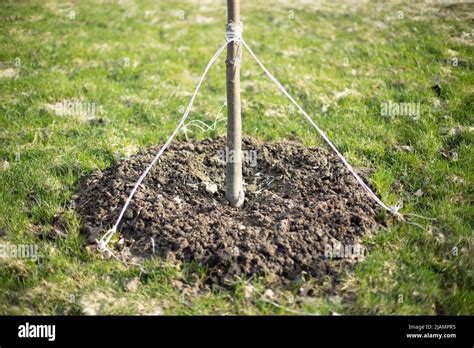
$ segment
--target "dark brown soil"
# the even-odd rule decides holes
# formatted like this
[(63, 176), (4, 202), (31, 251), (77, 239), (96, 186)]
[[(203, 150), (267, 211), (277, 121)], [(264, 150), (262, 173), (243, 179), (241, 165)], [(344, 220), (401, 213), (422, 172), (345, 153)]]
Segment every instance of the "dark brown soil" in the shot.
[[(142, 184), (125, 215), (119, 230), (132, 254), (149, 257), (153, 254), (152, 238), (156, 256), (183, 261), (194, 261), (208, 266), (210, 281), (221, 284), (235, 276), (269, 275), (277, 279), (296, 279), (303, 271), (315, 277), (336, 273), (341, 264), (354, 261), (347, 257), (335, 262), (324, 255), (328, 244), (358, 245), (364, 235), (381, 227), (380, 210), (365, 193), (337, 158), (324, 149), (307, 147), (295, 142), (261, 143), (253, 139), (244, 139), (243, 149), (257, 151), (256, 166), (246, 163), (244, 170), (246, 196), (244, 208), (239, 209), (231, 208), (225, 200), (224, 183), (225, 162), (219, 157), (219, 151), (225, 149), (225, 137), (213, 140), (174, 142)], [(114, 222), (135, 182), (158, 150), (158, 146), (149, 148), (135, 156), (103, 172), (96, 172), (82, 180), (77, 208), (84, 225), (84, 230), (91, 242)], [(213, 184), (217, 185), (217, 192), (213, 193)]]

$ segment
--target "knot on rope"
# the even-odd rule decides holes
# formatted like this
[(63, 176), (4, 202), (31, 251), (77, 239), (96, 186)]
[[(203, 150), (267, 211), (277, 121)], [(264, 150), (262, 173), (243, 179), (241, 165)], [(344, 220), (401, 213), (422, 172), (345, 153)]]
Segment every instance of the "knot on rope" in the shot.
[(400, 204), (396, 204), (398, 205), (391, 206), (389, 210), (389, 212), (393, 215), (397, 215), (399, 210), (401, 206)]
[(226, 24), (226, 30), (225, 34), (226, 40), (228, 43), (234, 41), (242, 41), (243, 23), (241, 22), (237, 23), (230, 23)]

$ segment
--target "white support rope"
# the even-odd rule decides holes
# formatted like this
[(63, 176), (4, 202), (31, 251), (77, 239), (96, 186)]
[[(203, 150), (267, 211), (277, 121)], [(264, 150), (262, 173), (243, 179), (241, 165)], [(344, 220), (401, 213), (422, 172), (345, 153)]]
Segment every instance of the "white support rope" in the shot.
[(399, 205), (389, 207), (382, 202), (369, 187), (365, 183), (355, 171), (345, 158), (327, 136), (315, 123), (312, 119), (287, 91), (283, 86), (266, 68), (243, 39), (241, 41), (250, 54), (265, 73), (270, 80), (275, 83), (285, 96), (296, 106), (309, 122), (316, 130), (323, 139), (331, 148), (337, 155), (344, 164), (370, 197), (378, 204), (383, 208), (392, 214), (399, 217), (399, 218), (403, 219), (402, 215), (398, 211), (400, 207)]
[(156, 155), (153, 160), (148, 166), (137, 181), (125, 203), (113, 227), (106, 232), (100, 240), (97, 246), (97, 250), (105, 250), (111, 238), (116, 232), (125, 212), (129, 205), (133, 197), (144, 179), (163, 153), (168, 147), (173, 139), (179, 131), (189, 114), (202, 83), (211, 67), (226, 47), (227, 47), (228, 43), (234, 40), (238, 40), (238, 37), (229, 39), (226, 35), (226, 43), (221, 46), (210, 60), (207, 65), (198, 83), (194, 92), (182, 117), (174, 131)]

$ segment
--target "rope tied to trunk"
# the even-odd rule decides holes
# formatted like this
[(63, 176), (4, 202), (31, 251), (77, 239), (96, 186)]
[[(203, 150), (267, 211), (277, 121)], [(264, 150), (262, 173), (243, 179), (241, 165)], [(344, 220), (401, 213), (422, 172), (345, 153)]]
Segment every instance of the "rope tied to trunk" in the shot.
[(242, 22), (236, 23), (231, 22), (231, 23), (226, 24), (226, 29), (225, 36), (227, 43), (234, 42), (238, 42), (242, 40), (243, 24)]

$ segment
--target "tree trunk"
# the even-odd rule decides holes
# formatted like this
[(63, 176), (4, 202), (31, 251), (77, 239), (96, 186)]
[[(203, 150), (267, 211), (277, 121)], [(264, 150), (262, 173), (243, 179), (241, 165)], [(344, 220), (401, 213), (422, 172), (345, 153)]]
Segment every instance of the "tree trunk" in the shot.
[[(240, 40), (229, 43), (227, 48), (226, 71), (227, 95), (228, 125), (227, 123), (227, 149), (228, 154), (226, 164), (226, 198), (232, 207), (238, 207), (242, 206), (244, 199), (242, 172), (242, 163), (241, 134), (242, 130), (241, 113), (240, 82), (240, 65), (242, 52)], [(228, 14), (228, 25), (240, 25), (240, 0), (227, 0)]]

